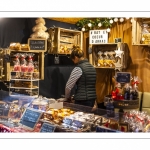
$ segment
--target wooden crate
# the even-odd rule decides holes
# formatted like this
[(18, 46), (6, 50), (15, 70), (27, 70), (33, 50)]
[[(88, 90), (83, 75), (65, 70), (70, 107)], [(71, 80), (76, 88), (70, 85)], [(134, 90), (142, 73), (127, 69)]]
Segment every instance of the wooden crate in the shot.
[[(150, 25), (150, 18), (132, 18), (132, 45), (144, 45), (142, 46), (146, 45), (150, 45), (150, 37), (150, 33), (146, 34), (145, 36), (142, 34), (142, 26), (143, 24), (147, 24)], [(145, 39), (143, 42), (142, 38), (145, 37), (144, 40)], [(150, 28), (148, 28), (149, 33), (150, 31)], [(149, 38), (147, 38), (148, 36)]]
[(96, 68), (105, 68), (114, 69), (115, 67), (113, 64), (112, 67), (108, 65), (104, 66), (105, 65), (99, 66), (98, 65), (99, 56), (98, 53), (99, 51), (104, 52), (102, 53), (108, 52), (109, 55), (110, 52), (114, 52), (113, 57), (115, 54), (114, 50), (117, 50), (117, 43), (112, 43), (108, 44), (104, 44), (92, 45), (92, 54), (90, 58), (90, 61), (92, 65)]
[(56, 27), (58, 28), (49, 28), (49, 30), (48, 31), (50, 36), (48, 40), (48, 52), (51, 54), (69, 54), (71, 53), (71, 49), (73, 45), (78, 45), (82, 48), (81, 49), (83, 48), (83, 43), (82, 45), (83, 40), (83, 36), (82, 31), (71, 30), (69, 29), (62, 28)]

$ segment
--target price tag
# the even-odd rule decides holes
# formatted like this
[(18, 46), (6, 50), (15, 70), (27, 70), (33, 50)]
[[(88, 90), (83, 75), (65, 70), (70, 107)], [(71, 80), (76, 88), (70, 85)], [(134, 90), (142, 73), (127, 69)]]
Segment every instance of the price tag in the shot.
[(43, 124), (41, 128), (40, 132), (54, 132), (56, 127), (56, 126), (49, 123), (43, 123)]
[(19, 124), (26, 128), (33, 130), (35, 127), (35, 126), (39, 120), (42, 114), (42, 112), (40, 112), (40, 111), (29, 108), (27, 108), (24, 112), (21, 118), (19, 123), (21, 123)]
[(68, 118), (65, 118), (63, 121), (64, 123), (68, 125), (72, 125), (72, 121), (73, 123), (72, 119)]
[(81, 121), (75, 120), (74, 120), (72, 124), (74, 126), (78, 128), (82, 128), (83, 124)]

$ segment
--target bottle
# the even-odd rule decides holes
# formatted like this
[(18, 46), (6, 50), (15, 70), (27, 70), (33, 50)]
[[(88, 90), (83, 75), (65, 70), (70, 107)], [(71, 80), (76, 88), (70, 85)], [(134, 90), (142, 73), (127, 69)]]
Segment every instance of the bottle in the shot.
[(110, 98), (106, 104), (107, 116), (110, 117), (114, 117), (115, 116), (114, 109), (113, 100)]

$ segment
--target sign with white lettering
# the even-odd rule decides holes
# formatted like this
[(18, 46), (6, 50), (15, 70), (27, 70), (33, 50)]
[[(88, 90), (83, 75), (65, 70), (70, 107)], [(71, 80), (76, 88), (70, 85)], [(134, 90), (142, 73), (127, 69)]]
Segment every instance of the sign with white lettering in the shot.
[(50, 132), (48, 133), (53, 132), (54, 132), (56, 127), (56, 126), (53, 125), (49, 123), (43, 123), (42, 127), (41, 128), (40, 132)]
[(21, 118), (19, 123), (24, 127), (32, 130), (34, 129), (36, 124), (37, 124), (42, 114), (42, 112), (40, 112), (40, 111), (29, 108), (27, 108), (24, 112)]
[(44, 53), (47, 49), (47, 40), (46, 39), (42, 39), (38, 38), (40, 39), (35, 39), (29, 38), (28, 41), (29, 47), (30, 45), (30, 50), (33, 50), (44, 51)]
[(89, 44), (103, 44), (108, 43), (108, 34), (107, 30), (89, 30)]

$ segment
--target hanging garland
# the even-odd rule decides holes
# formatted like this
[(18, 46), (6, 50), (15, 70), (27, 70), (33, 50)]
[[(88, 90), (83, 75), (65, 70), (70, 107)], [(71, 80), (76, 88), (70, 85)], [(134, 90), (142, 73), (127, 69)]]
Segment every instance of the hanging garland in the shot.
[[(125, 19), (123, 18), (99, 18), (91, 19), (86, 18), (79, 20), (76, 24), (76, 25), (80, 30), (85, 31), (98, 29), (103, 27), (106, 28), (107, 28), (107, 32), (110, 32), (110, 28), (111, 28), (114, 22), (116, 22), (120, 21), (121, 23), (124, 22)], [(127, 21), (129, 18), (126, 18)]]

